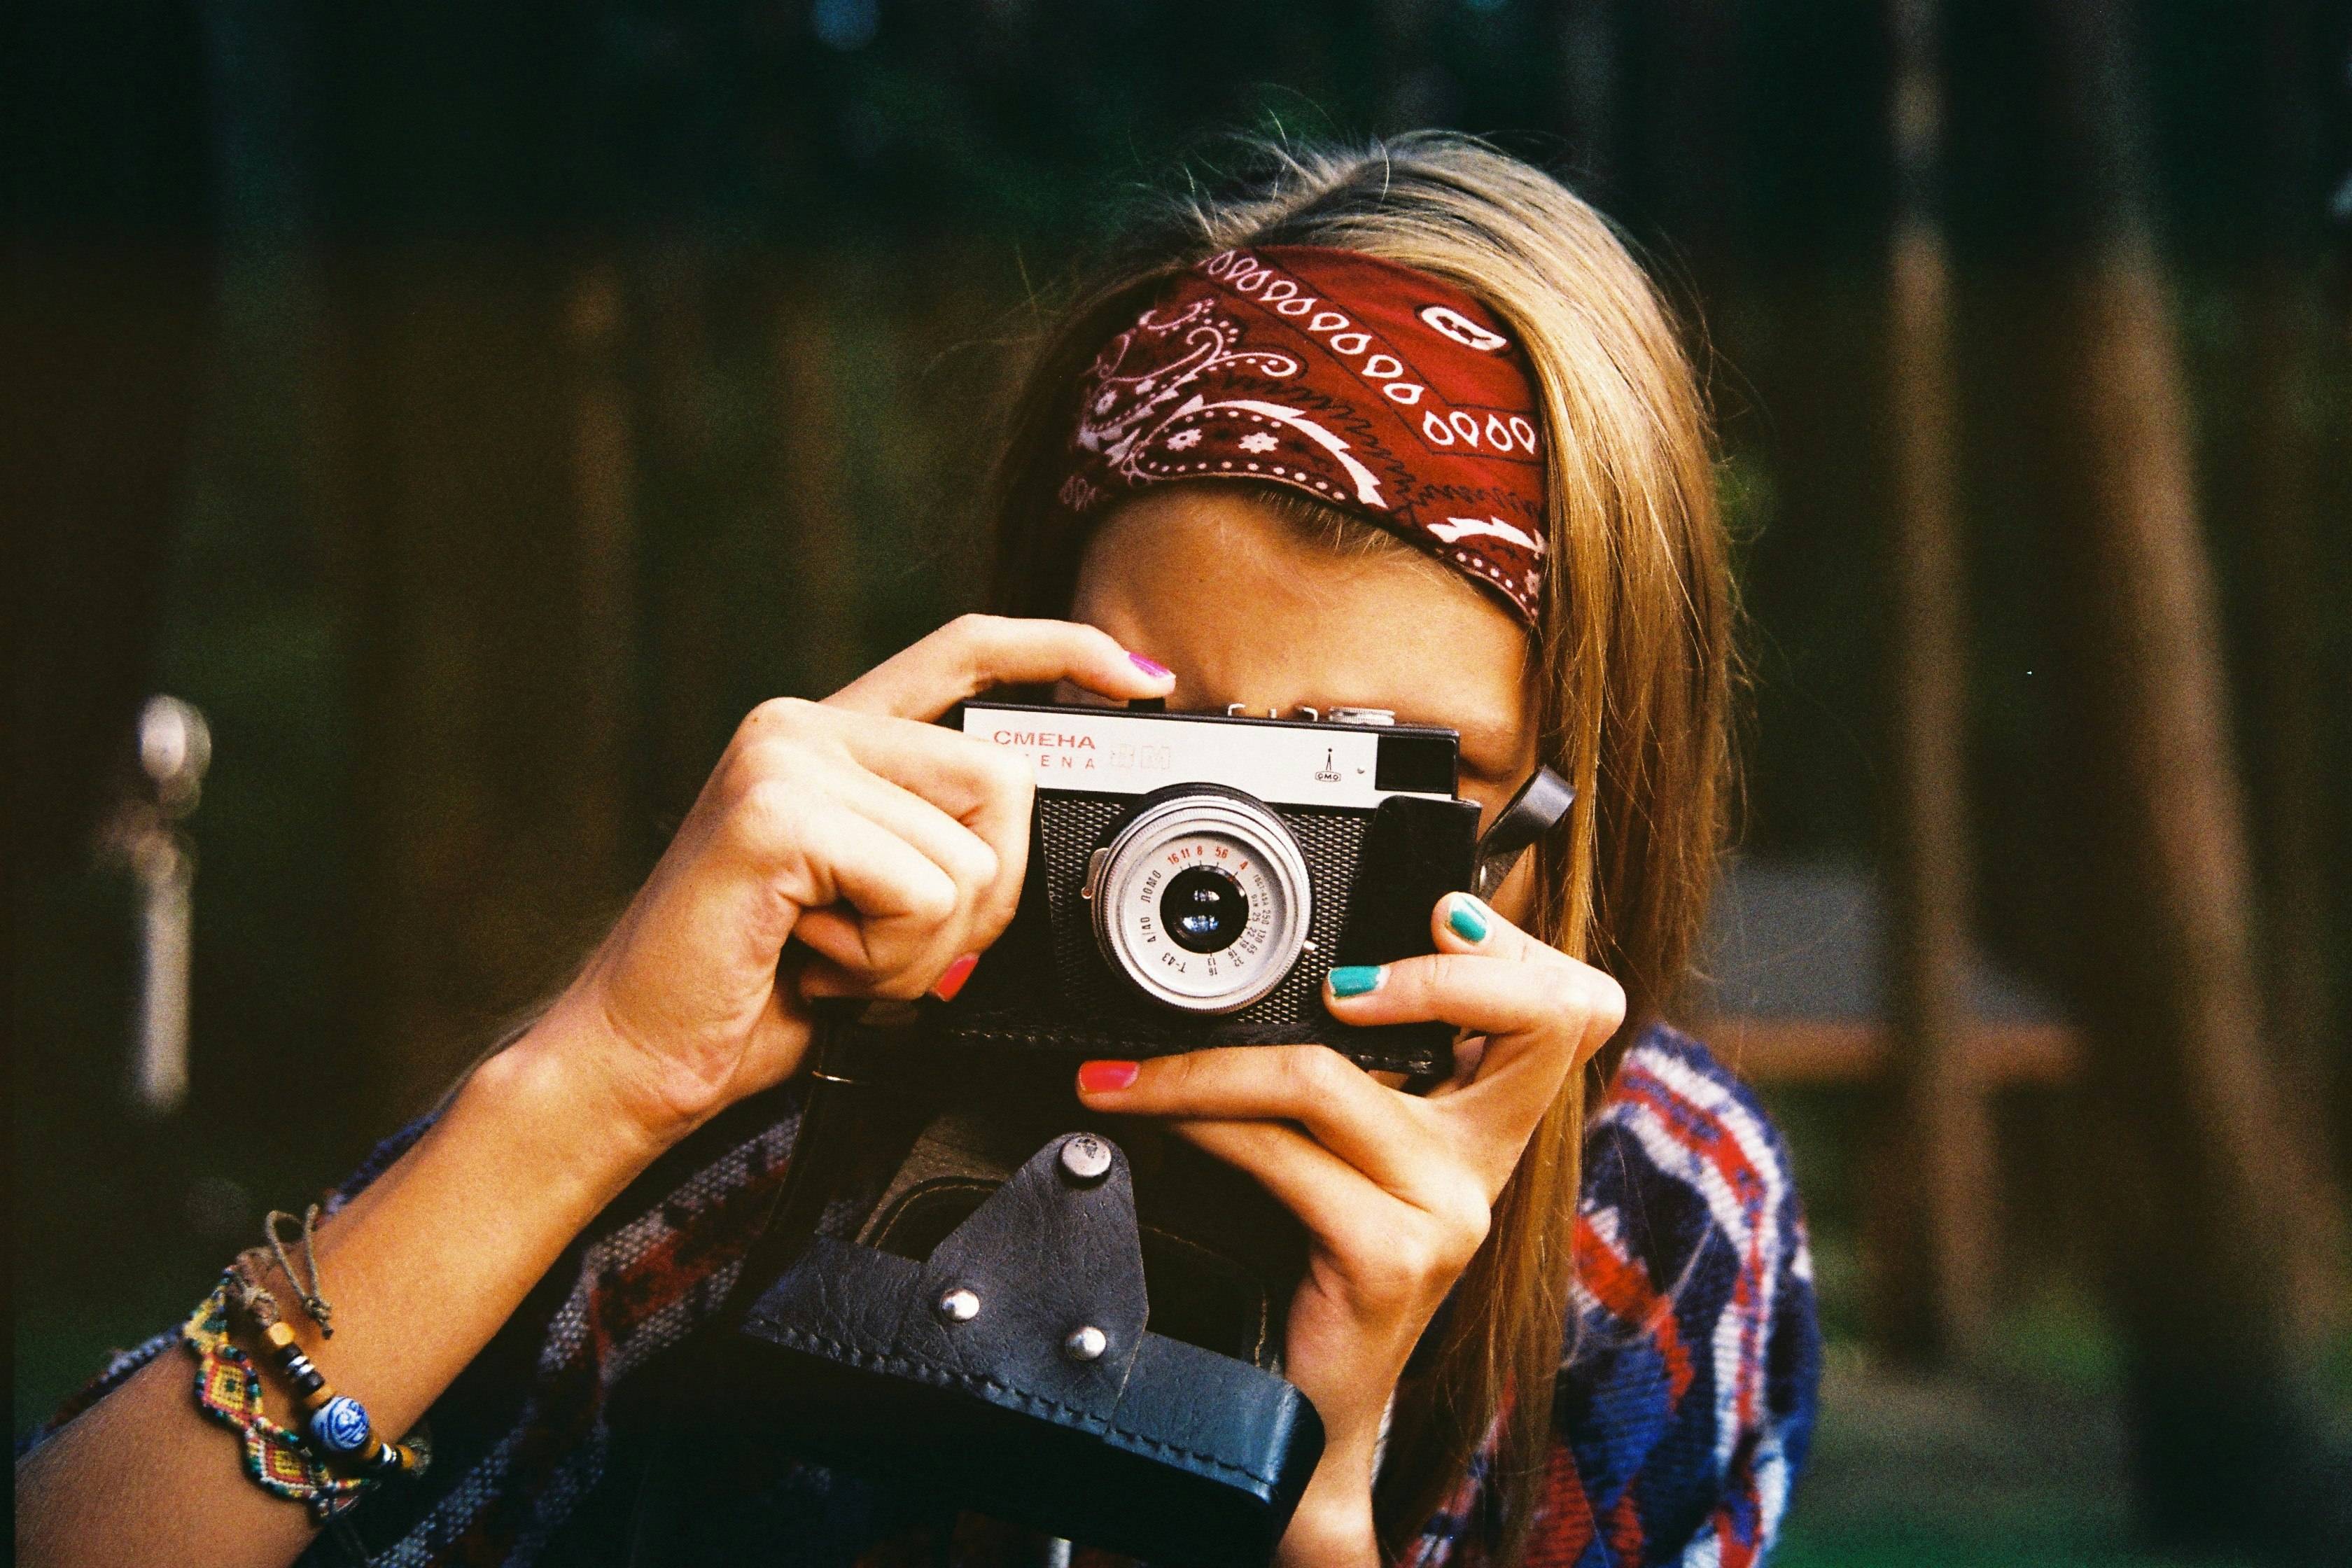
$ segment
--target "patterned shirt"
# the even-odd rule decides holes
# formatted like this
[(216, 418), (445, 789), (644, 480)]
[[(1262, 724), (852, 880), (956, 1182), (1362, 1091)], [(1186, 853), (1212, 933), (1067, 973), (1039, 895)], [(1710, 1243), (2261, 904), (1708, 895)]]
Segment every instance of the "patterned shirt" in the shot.
[[(1812, 1428), (1821, 1358), (1810, 1254), (1786, 1146), (1752, 1094), (1694, 1039), (1654, 1025), (1627, 1052), (1587, 1132), (1579, 1224), (1579, 1275), (1556, 1392), (1554, 1431), (1523, 1559), (1529, 1568), (1632, 1568), (1638, 1563), (1734, 1568), (1761, 1563), (1773, 1540)], [(625, 1448), (658, 1394), (662, 1359), (719, 1310), (782, 1175), (798, 1124), (798, 1091), (785, 1089), (738, 1105), (662, 1158), (582, 1235), (431, 1412), (436, 1458), (420, 1483), (377, 1492), (354, 1511), (373, 1562), (389, 1568), (601, 1567), (624, 1562), (629, 1504)], [(943, 1521), (856, 1479), (799, 1466), (751, 1499), (763, 1526), (746, 1533), (761, 1568), (877, 1568), (946, 1561), (973, 1568), (1040, 1561), (1037, 1538), (970, 1516)], [(1490, 1446), (1405, 1556), (1408, 1568), (1482, 1562), (1493, 1507)], [(60, 1425), (175, 1342), (168, 1333), (120, 1356), (50, 1424)], [(417, 1139), (421, 1121), (381, 1146), (340, 1194), (355, 1194)], [(341, 1562), (332, 1539), (320, 1538), (305, 1563)], [(1118, 1561), (1080, 1549), (1077, 1563)]]

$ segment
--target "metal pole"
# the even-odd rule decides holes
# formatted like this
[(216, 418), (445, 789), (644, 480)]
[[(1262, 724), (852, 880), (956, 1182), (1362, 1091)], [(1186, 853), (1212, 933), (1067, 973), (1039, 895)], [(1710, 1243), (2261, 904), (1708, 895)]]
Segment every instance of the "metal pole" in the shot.
[(211, 754), (209, 728), (199, 710), (177, 699), (158, 695), (146, 703), (138, 723), (139, 760), (152, 788), (152, 797), (130, 802), (118, 816), (109, 836), (113, 850), (131, 869), (140, 889), (141, 974), (130, 1089), (134, 1106), (152, 1116), (170, 1115), (184, 1103), (190, 1083), (189, 1037), (194, 850), (177, 825), (195, 809)]

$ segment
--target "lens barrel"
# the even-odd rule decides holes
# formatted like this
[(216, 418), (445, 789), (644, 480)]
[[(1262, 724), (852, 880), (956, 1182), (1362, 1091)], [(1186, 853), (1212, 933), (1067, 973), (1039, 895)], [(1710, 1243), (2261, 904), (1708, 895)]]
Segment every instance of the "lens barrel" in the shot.
[(1221, 1015), (1244, 1008), (1277, 987), (1301, 956), (1312, 917), (1311, 887), (1304, 857), (1291, 833), (1269, 807), (1238, 791), (1174, 792), (1149, 805), (1117, 835), (1102, 855), (1102, 871), (1090, 880), (1096, 937), (1108, 965), (1152, 1000), (1182, 1012)]

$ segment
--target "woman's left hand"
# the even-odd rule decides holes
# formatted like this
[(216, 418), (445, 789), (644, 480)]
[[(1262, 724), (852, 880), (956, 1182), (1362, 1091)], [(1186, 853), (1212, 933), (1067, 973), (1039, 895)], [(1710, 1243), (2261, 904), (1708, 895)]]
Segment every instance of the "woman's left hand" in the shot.
[(1171, 1118), (1181, 1136), (1253, 1175), (1299, 1217), (1310, 1237), (1310, 1263), (1290, 1308), (1285, 1374), (1312, 1400), (1327, 1428), (1326, 1452), (1282, 1546), (1286, 1564), (1378, 1563), (1371, 1518), (1372, 1463), (1382, 1419), (1407, 1356), (1487, 1233), (1493, 1205), (1569, 1074), (1580, 1068), (1617, 1029), (1626, 1006), (1621, 987), (1604, 974), (1528, 936), (1467, 893), (1442, 899), (1431, 916), (1439, 952), (1372, 969), (1336, 970), (1323, 994), (1334, 1016), (1355, 1026), (1442, 1020), (1486, 1037), (1473, 1074), (1423, 1098), (1388, 1088), (1325, 1046), (1223, 1047), (1136, 1063), (1089, 1062), (1078, 1073), (1081, 1100), (1099, 1111)]

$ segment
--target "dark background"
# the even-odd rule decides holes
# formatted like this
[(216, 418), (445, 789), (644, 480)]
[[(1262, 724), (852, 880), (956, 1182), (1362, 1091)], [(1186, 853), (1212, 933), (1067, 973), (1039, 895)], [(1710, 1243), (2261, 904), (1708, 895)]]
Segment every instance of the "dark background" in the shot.
[[(1223, 131), (1340, 139), (1430, 125), (1474, 130), (1557, 170), (1620, 220), (1694, 322), (1717, 407), (1749, 629), (1744, 850), (1756, 860), (1877, 868), (1889, 853), (1887, 244), (1895, 209), (1887, 11), (1833, 0), (1106, 4), (1034, 0), (332, 6), (286, 0), (19, 6), (0, 36), (10, 255), (0, 353), (16, 596), (13, 1169), (18, 1432), (120, 1346), (174, 1320), (271, 1206), (297, 1206), (430, 1100), (509, 1016), (560, 980), (646, 869), (740, 714), (771, 694), (820, 695), (973, 602), (983, 557), (969, 508), (998, 395), (1045, 301), (1185, 156), (1216, 166)], [(2284, 981), (2316, 997), (2330, 1158), (2352, 1150), (2342, 998), (2352, 994), (2352, 841), (2337, 784), (2352, 763), (2352, 363), (2344, 243), (2352, 211), (2352, 17), (2341, 5), (2169, 0), (2087, 8), (2112, 27), (2189, 395), (2197, 510), (2218, 581), (2249, 826), (2263, 889), (2298, 888), (2317, 944)], [(2042, 4), (1955, 5), (1940, 25), (1970, 638), (1967, 773), (1979, 940), (2015, 974), (2063, 995), (2080, 922), (2063, 705), (2068, 445), (2048, 413), (2067, 368), (2053, 290), (2096, 216), (2066, 179), (2074, 94)], [(96, 847), (131, 782), (131, 721), (154, 690), (201, 707), (217, 750), (190, 833), (198, 849), (193, 1098), (172, 1120), (138, 1120), (122, 1093), (135, 960), (128, 879)], [(2106, 1431), (2117, 1356), (2095, 1275), (2070, 1090), (2002, 1099), (2001, 1331), (1992, 1379), (2063, 1426)], [(1834, 1354), (1832, 1456), (1961, 1452), (1945, 1416), (1876, 1383), (1857, 1245), (1877, 1089), (1779, 1089), (1811, 1205)], [(1903, 1533), (1918, 1500), (1870, 1467), (1832, 1464), (1798, 1500), (1791, 1555), (1970, 1562), (1968, 1530), (2063, 1561), (2104, 1560), (2131, 1537), (2124, 1495), (2077, 1488), (2025, 1513)], [(2264, 543), (2283, 486), (2298, 542), (2284, 580)]]

